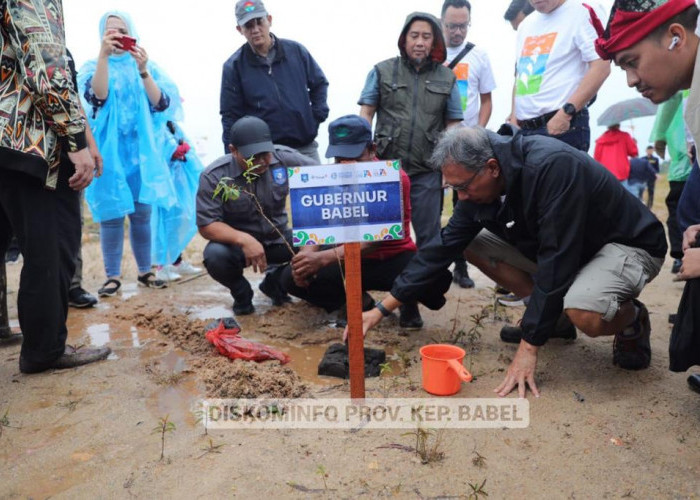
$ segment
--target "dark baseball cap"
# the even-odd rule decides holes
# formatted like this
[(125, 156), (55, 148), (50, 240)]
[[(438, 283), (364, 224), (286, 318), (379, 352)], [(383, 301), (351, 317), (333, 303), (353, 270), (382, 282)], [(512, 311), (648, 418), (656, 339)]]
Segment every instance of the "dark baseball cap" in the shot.
[(274, 152), (274, 146), (271, 139), (271, 133), (269, 127), (262, 119), (252, 116), (244, 116), (235, 122), (230, 131), (230, 144), (237, 148), (243, 157), (247, 158), (253, 155), (266, 152)]
[(372, 140), (371, 126), (365, 118), (357, 115), (346, 115), (335, 120), (329, 124), (329, 145), (325, 155), (326, 158), (340, 157), (341, 158), (356, 158), (360, 157), (362, 153)]
[(245, 25), (250, 20), (263, 17), (267, 17), (268, 13), (265, 8), (263, 2), (256, 0), (239, 0), (236, 4), (235, 9), (235, 13), (238, 25), (241, 26)]

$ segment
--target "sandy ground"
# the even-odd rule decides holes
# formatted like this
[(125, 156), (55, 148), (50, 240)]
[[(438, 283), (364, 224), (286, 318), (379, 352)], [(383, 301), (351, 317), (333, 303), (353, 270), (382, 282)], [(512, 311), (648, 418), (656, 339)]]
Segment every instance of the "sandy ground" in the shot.
[[(540, 352), (537, 380), (543, 397), (530, 399), (530, 426), (525, 429), (453, 429), (442, 432), (442, 460), (424, 465), (410, 449), (416, 440), (404, 430), (216, 430), (205, 436), (193, 410), (200, 397), (302, 396), (320, 398), (349, 397), (349, 386), (340, 380), (316, 376), (316, 367), (326, 347), (340, 336), (328, 315), (299, 302), (275, 309), (256, 291), (257, 314), (241, 318), (244, 335), (281, 349), (292, 356), (291, 364), (232, 362), (216, 354), (202, 334), (209, 319), (230, 315), (231, 300), (226, 290), (205, 276), (158, 291), (136, 288), (133, 258), (126, 252), (123, 293), (89, 310), (70, 310), (69, 342), (112, 346), (114, 353), (107, 361), (80, 368), (27, 376), (18, 372), (19, 345), (0, 347), (0, 498), (221, 497), (225, 496), (454, 498), (468, 497), (479, 484), (490, 498), (700, 498), (700, 398), (686, 387), (686, 375), (668, 372), (668, 314), (675, 311), (683, 286), (671, 280), (670, 261), (641, 297), (651, 311), (653, 357), (650, 369), (630, 373), (612, 366), (612, 339), (551, 340)], [(401, 332), (395, 319), (386, 320), (367, 343), (392, 353), (391, 373), (381, 379), (367, 379), (367, 396), (425, 398), (429, 396), (421, 387), (419, 346), (450, 338), (452, 332), (473, 327), (470, 317), (493, 303), (492, 283), (474, 269), (475, 290), (450, 289), (447, 306), (439, 311), (422, 311), (426, 326), (418, 332)], [(462, 388), (456, 397), (491, 398), (516, 348), (499, 341), (498, 333), (504, 322), (487, 319), (470, 361), (475, 380)], [(84, 233), (85, 287), (94, 292), (104, 279), (96, 229), (89, 225)], [(166, 435), (164, 460), (160, 460), (161, 439), (152, 431), (166, 414), (176, 427)], [(21, 264), (8, 266), (11, 318), (16, 318), (15, 293)], [(189, 259), (200, 264), (203, 242), (198, 237), (186, 252)], [(518, 320), (523, 308), (508, 308), (511, 321)], [(665, 219), (660, 192), (655, 209)], [(257, 288), (260, 276), (249, 276)]]

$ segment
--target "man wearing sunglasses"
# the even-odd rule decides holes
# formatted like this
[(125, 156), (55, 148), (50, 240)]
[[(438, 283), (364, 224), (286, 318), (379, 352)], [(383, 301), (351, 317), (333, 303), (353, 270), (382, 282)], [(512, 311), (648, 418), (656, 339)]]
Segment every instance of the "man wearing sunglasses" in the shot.
[(645, 285), (657, 275), (662, 265), (667, 248), (663, 226), (653, 214), (621, 185), (614, 176), (589, 156), (551, 138), (537, 136), (525, 137), (506, 124), (497, 134), (477, 127), (449, 130), (436, 146), (431, 160), (460, 197), (454, 213), (441, 235), (419, 251), (395, 282), (391, 292), (377, 308), (363, 314), (365, 332), (380, 321), (384, 310), (390, 311), (433, 287), (434, 278), (460, 254), (499, 284), (522, 296), (531, 296), (521, 323), (522, 339), (504, 380), (494, 391), (503, 397), (516, 387), (523, 398), (528, 385), (535, 396), (540, 395), (534, 380), (538, 349), (553, 335), (562, 310), (579, 330), (592, 337), (614, 335), (613, 363), (624, 369), (635, 370), (647, 368), (651, 360), (649, 312), (637, 298)]
[(269, 125), (274, 143), (293, 148), (320, 163), (316, 140), (319, 125), (326, 120), (329, 112), (327, 97), (328, 82), (322, 70), (304, 46), (294, 41), (279, 38), (270, 32), (272, 18), (260, 0), (238, 0), (235, 9), (238, 30), (248, 41), (224, 63), (220, 97), (220, 112), (222, 119), (224, 149), (228, 152), (230, 127), (242, 116), (249, 115), (261, 118)]

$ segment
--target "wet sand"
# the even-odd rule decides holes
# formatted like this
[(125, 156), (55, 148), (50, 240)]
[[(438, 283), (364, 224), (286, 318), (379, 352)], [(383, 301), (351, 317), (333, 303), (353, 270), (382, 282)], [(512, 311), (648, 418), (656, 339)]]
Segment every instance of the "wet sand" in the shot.
[[(122, 293), (90, 310), (70, 310), (69, 342), (112, 346), (113, 354), (108, 360), (85, 367), (27, 376), (18, 371), (19, 345), (0, 346), (0, 419), (8, 412), (0, 437), (0, 498), (191, 497), (215, 496), (350, 497), (354, 496), (412, 498), (465, 497), (480, 483), (491, 498), (700, 498), (700, 397), (686, 388), (686, 375), (668, 372), (668, 314), (675, 311), (683, 286), (671, 280), (670, 261), (641, 297), (651, 311), (653, 360), (650, 369), (631, 373), (612, 366), (612, 339), (551, 340), (540, 352), (536, 377), (543, 397), (530, 399), (530, 426), (526, 429), (456, 429), (443, 432), (444, 460), (426, 465), (407, 449), (416, 443), (404, 430), (218, 430), (205, 434), (193, 410), (204, 396), (269, 395), (325, 398), (350, 396), (346, 381), (316, 375), (316, 368), (326, 347), (341, 336), (328, 314), (298, 302), (275, 309), (257, 289), (260, 276), (250, 275), (256, 290), (256, 314), (240, 318), (243, 336), (283, 350), (293, 358), (290, 364), (232, 362), (218, 355), (204, 338), (203, 329), (210, 319), (230, 315), (231, 299), (225, 289), (205, 276), (158, 291), (136, 288), (133, 258), (126, 252)], [(469, 318), (494, 302), (491, 282), (471, 267), (477, 289), (450, 288), (447, 306), (439, 311), (422, 310), (426, 326), (418, 332), (399, 331), (397, 318), (386, 319), (366, 343), (392, 352), (391, 372), (387, 378), (366, 380), (368, 397), (430, 397), (422, 390), (418, 348), (474, 325)], [(464, 361), (476, 376), (455, 397), (491, 398), (516, 350), (498, 340), (502, 321), (486, 321), (472, 357)], [(85, 285), (93, 293), (103, 281), (99, 246), (93, 226), (84, 233)], [(165, 460), (160, 460), (161, 440), (152, 430), (165, 415), (177, 428), (166, 435)], [(188, 250), (187, 257), (199, 265), (203, 243), (198, 237)], [(7, 266), (11, 290), (16, 290), (20, 265)], [(524, 308), (507, 308), (512, 323), (520, 317)], [(10, 294), (10, 316), (16, 318), (15, 294)]]

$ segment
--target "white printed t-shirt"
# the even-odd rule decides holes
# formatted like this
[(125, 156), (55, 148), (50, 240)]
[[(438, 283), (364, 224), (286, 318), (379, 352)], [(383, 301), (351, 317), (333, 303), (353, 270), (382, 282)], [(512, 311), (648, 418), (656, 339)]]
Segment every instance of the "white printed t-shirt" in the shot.
[[(457, 79), (455, 84), (459, 90), (463, 114), (464, 126), (477, 126), (480, 106), (480, 94), (491, 93), (496, 86), (489, 58), (485, 51), (476, 45), (467, 55), (463, 57), (453, 69)], [(467, 40), (460, 47), (447, 47), (447, 63), (451, 62), (466, 46)]]
[[(589, 12), (579, 0), (566, 0), (563, 4), (548, 14), (533, 12), (521, 23), (517, 32), (515, 111), (516, 118), (520, 120), (531, 119), (561, 108), (577, 88), (588, 69), (588, 63), (600, 58), (593, 47), (597, 34), (590, 21)], [(591, 2), (596, 8), (596, 12), (601, 20), (607, 17), (596, 2)]]

